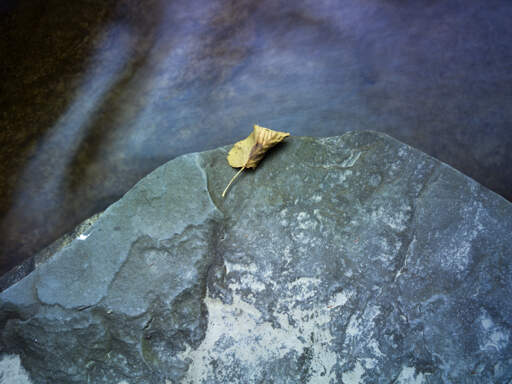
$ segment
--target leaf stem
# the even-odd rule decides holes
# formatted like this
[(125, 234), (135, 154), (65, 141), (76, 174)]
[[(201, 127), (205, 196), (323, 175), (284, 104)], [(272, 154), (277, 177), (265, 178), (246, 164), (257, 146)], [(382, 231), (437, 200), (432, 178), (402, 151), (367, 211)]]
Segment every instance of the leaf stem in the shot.
[(241, 173), (245, 168), (245, 166), (244, 166), (234, 175), (226, 187), (222, 194), (223, 199), (225, 196), (227, 191), (233, 182)]

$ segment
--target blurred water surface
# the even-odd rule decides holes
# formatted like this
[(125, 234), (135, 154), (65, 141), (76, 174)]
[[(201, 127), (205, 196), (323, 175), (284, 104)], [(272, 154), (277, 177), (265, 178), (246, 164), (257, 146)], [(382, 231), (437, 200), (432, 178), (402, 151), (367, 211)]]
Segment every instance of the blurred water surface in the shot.
[(297, 135), (324, 136), (365, 129), (383, 131), (446, 162), (512, 201), (512, 24), (512, 2), (495, 0), (480, 1), (316, 0), (289, 1), (283, 0), (193, 0), (186, 2), (159, 0), (90, 0), (82, 3), (59, 0), (9, 0), (0, 5), (0, 45), (2, 82), (0, 100), (0, 274), (38, 251), (88, 217), (107, 207), (155, 167), (181, 154), (226, 145), (246, 136), (254, 123)]

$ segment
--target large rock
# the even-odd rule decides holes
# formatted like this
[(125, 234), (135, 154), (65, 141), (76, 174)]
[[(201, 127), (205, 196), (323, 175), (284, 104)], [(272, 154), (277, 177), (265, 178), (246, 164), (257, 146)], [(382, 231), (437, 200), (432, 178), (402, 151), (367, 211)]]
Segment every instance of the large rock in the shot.
[(512, 379), (512, 204), (446, 165), (384, 135), (369, 131), (322, 139), (292, 138), (272, 151), (256, 170), (244, 172), (223, 200), (219, 195), (234, 172), (226, 163), (227, 148), (183, 156), (160, 167), (137, 184), (122, 199), (108, 208), (87, 230), (25, 278), (0, 294), (1, 349), (11, 360), (17, 355), (35, 383), (416, 383), (505, 382)]

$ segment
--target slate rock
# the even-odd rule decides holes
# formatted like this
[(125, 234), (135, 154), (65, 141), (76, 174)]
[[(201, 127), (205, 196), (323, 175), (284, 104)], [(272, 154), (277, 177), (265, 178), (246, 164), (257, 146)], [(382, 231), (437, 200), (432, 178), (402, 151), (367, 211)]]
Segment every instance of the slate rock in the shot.
[(512, 380), (512, 261), (512, 207), (509, 202), (450, 167), (381, 133), (353, 132), (342, 136), (319, 139), (293, 136), (270, 152), (255, 171), (245, 171), (222, 200), (220, 193), (235, 171), (225, 161), (229, 147), (182, 156), (155, 170), (97, 218), (91, 226), (23, 279), (0, 294), (1, 352), (7, 356), (18, 355), (34, 383), (366, 383), (494, 383)]

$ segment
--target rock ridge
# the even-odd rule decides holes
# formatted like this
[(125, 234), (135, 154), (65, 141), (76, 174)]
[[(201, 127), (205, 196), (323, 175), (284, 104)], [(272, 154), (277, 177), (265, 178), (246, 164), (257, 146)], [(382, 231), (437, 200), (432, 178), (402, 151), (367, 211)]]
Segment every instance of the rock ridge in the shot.
[(507, 299), (512, 292), (512, 204), (450, 167), (383, 134), (369, 131), (319, 139), (295, 136), (270, 152), (256, 170), (243, 173), (223, 200), (220, 193), (235, 171), (225, 163), (229, 147), (182, 156), (156, 169), (96, 219), (91, 226), (20, 281), (0, 294), (0, 353), (19, 356), (33, 383), (256, 383), (457, 382), (475, 380), (482, 383), (505, 382), (512, 379), (512, 305)]

